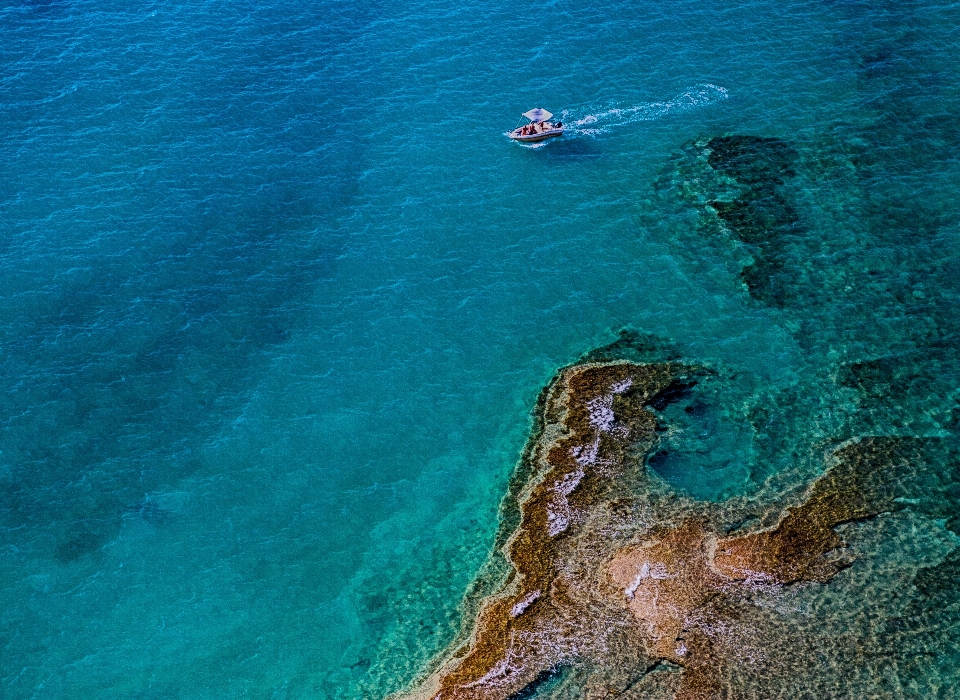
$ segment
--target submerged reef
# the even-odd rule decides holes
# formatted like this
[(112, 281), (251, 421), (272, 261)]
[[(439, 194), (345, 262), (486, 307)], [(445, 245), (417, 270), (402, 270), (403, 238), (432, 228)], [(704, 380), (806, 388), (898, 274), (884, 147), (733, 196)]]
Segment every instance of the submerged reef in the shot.
[[(820, 475), (789, 490), (752, 499), (735, 498), (719, 503), (695, 500), (674, 491), (645, 464), (664, 429), (659, 411), (691, 387), (702, 370), (675, 362), (645, 364), (620, 361), (585, 362), (561, 370), (539, 402), (535, 431), (504, 507), (502, 551), (510, 569), (500, 588), (480, 604), (468, 636), (449, 651), (434, 672), (402, 697), (438, 700), (515, 700), (538, 697), (674, 697), (680, 699), (789, 696), (780, 674), (794, 673), (797, 687), (809, 692), (842, 693), (843, 663), (867, 668), (870, 641), (883, 635), (866, 635), (855, 652), (836, 645), (858, 626), (829, 610), (838, 595), (855, 611), (880, 606), (879, 619), (895, 619), (905, 604), (887, 583), (890, 566), (904, 576), (917, 576), (917, 591), (936, 590), (929, 572), (955, 565), (951, 535), (942, 525), (955, 509), (959, 483), (952, 442), (925, 438), (876, 437), (853, 440), (829, 450)], [(851, 530), (855, 523), (880, 520), (893, 519), (875, 527), (893, 529), (924, 548), (895, 566), (884, 548), (893, 538)], [(886, 564), (868, 567), (838, 584), (842, 573), (864, 557)], [(857, 599), (857, 587), (875, 587), (869, 601)], [(829, 668), (822, 661), (823, 654), (832, 654)]]
[(707, 162), (712, 169), (730, 179), (736, 193), (729, 201), (717, 199), (709, 201), (709, 205), (737, 238), (752, 251), (752, 261), (743, 268), (740, 276), (753, 298), (779, 306), (787, 302), (792, 281), (787, 273), (789, 262), (788, 244), (800, 231), (799, 215), (783, 192), (784, 182), (796, 176), (797, 151), (781, 139), (746, 135), (714, 137), (706, 143)]

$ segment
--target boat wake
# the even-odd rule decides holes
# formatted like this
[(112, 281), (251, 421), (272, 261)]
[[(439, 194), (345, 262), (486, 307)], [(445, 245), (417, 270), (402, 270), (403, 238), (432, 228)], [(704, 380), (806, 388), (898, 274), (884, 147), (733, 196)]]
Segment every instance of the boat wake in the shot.
[(611, 106), (598, 112), (588, 108), (577, 110), (564, 110), (560, 116), (567, 128), (566, 135), (581, 135), (594, 136), (608, 132), (617, 127), (639, 122), (655, 120), (671, 114), (676, 114), (707, 106), (728, 98), (728, 92), (725, 88), (709, 83), (701, 83), (687, 89), (672, 99), (667, 101), (644, 103), (628, 107)]
[(524, 148), (533, 149), (537, 149), (545, 147), (549, 145), (550, 141), (546, 140), (544, 141), (528, 143), (514, 142), (518, 145)]

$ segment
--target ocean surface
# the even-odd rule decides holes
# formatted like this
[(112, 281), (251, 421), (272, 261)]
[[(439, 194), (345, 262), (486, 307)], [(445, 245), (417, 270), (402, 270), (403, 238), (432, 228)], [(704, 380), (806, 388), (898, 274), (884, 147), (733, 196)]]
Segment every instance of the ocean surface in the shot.
[[(628, 331), (646, 335), (726, 379), (707, 417), (680, 415), (652, 468), (678, 489), (709, 501), (753, 493), (769, 478), (822, 455), (824, 444), (862, 434), (950, 438), (960, 418), (960, 3), (912, 0), (509, 2), (204, 1), (4, 0), (0, 12), (0, 692), (3, 698), (381, 698), (410, 684), (461, 629), (461, 601), (493, 547), (499, 503), (530, 430), (535, 398), (557, 370)], [(550, 109), (568, 125), (566, 135), (531, 148), (504, 136), (532, 106)], [(752, 160), (786, 159), (779, 169), (708, 162), (705, 143), (722, 136), (755, 137)], [(960, 641), (915, 672), (939, 677), (944, 698), (960, 683)], [(746, 212), (727, 216), (739, 238), (704, 225), (706, 206), (725, 215), (729, 201), (747, 201)], [(960, 625), (956, 580), (937, 604)], [(752, 195), (725, 194), (724, 170)], [(906, 681), (888, 697), (925, 697)]]

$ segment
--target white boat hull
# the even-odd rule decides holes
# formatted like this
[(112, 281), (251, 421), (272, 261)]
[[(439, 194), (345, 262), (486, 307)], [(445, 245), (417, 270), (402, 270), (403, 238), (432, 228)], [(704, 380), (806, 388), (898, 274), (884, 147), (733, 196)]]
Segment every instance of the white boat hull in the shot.
[(551, 129), (540, 133), (527, 135), (522, 135), (521, 129), (517, 129), (510, 133), (509, 136), (512, 140), (523, 142), (535, 142), (542, 141), (549, 138), (562, 135), (564, 131), (563, 127), (556, 129)]

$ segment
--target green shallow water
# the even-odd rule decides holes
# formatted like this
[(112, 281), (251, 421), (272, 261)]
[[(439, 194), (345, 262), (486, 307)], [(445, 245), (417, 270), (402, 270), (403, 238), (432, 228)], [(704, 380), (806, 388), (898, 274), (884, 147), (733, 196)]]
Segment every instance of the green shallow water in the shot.
[[(497, 509), (530, 428), (536, 396), (557, 370), (631, 329), (656, 339), (657, 351), (715, 371), (697, 390), (702, 409), (665, 408), (672, 427), (651, 467), (679, 489), (708, 500), (753, 493), (773, 474), (815, 474), (824, 447), (859, 434), (951, 437), (960, 424), (957, 297), (960, 106), (955, 5), (928, 2), (616, 3), (601, 8), (556, 2), (543, 14), (491, 3), (157, 5), (23, 2), (0, 8), (0, 160), (6, 163), (0, 187), (0, 335), (4, 408), (0, 430), (0, 622), (5, 646), (0, 672), (6, 698), (381, 697), (406, 685), (461, 628), (461, 600), (489, 555), (497, 529)], [(502, 135), (535, 104), (562, 114), (570, 132), (538, 148), (518, 147)], [(953, 620), (959, 596), (946, 569), (929, 569), (915, 615)], [(960, 653), (946, 641), (910, 677), (936, 678), (948, 698)], [(730, 142), (726, 159), (710, 161), (711, 140), (724, 135), (776, 140)], [(922, 693), (905, 680), (889, 697)]]

